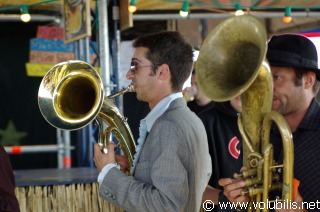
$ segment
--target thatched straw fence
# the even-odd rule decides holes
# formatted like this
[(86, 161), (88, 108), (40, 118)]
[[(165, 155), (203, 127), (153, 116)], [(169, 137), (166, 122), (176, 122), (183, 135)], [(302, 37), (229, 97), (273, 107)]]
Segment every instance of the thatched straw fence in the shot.
[(96, 170), (85, 168), (78, 168), (71, 170), (54, 170), (50, 169), (42, 170), (33, 170), (19, 171), (15, 172), (17, 179), (16, 181), (17, 185), (15, 192), (18, 200), (21, 212), (120, 212), (124, 211), (116, 207), (100, 197), (99, 196), (99, 186), (96, 182), (97, 176)]
[(98, 188), (98, 183), (87, 183), (83, 184), (58, 185), (50, 186), (42, 186), (16, 187), (16, 195), (18, 199), (21, 212), (50, 212), (48, 211), (57, 212), (121, 212), (122, 210), (112, 205), (108, 202), (99, 197)]

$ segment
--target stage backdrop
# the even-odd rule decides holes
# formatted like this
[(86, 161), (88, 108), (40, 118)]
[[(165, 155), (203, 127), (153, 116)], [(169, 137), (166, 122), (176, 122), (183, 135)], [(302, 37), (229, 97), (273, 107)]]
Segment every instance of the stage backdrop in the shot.
[[(1, 36), (0, 45), (1, 49), (0, 64), (0, 99), (0, 141), (2, 145), (7, 146), (32, 145), (39, 145), (56, 144), (56, 129), (51, 126), (45, 121), (40, 112), (37, 100), (38, 90), (42, 77), (33, 77), (27, 76), (26, 65), (29, 61), (30, 45), (30, 39), (36, 38), (37, 28), (39, 24), (45, 25), (47, 23), (41, 23), (32, 22), (28, 23), (12, 22), (2, 22), (0, 29)], [(57, 167), (57, 153), (27, 153), (21, 154), (10, 155), (12, 165), (15, 170), (20, 169), (53, 168)]]

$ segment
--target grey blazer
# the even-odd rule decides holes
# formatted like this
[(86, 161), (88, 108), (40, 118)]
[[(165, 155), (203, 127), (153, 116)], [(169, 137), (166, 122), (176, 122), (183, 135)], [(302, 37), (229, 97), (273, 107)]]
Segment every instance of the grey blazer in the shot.
[(171, 102), (167, 110), (156, 121), (151, 129), (145, 142), (141, 149), (140, 156), (133, 176), (127, 176), (121, 171), (116, 168), (112, 168), (105, 177), (99, 191), (101, 197), (116, 205), (128, 211), (144, 212), (148, 211), (152, 212), (157, 211), (161, 212), (170, 211), (183, 211), (198, 212), (201, 205), (202, 196), (211, 175), (211, 159), (208, 150), (207, 138), (205, 129), (200, 119), (192, 112), (188, 108), (183, 98), (179, 98)]

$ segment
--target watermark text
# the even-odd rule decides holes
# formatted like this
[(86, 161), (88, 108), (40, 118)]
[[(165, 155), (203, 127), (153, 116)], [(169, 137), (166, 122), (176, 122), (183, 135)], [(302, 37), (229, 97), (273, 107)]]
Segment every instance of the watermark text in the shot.
[(294, 209), (292, 210), (299, 209), (305, 209), (309, 210), (320, 209), (320, 201), (318, 200), (315, 202), (306, 202), (298, 203), (293, 201), (289, 201), (283, 200), (284, 201), (275, 200), (271, 201), (267, 200), (267, 202), (253, 202), (252, 204), (246, 203), (239, 203), (223, 202), (219, 202), (219, 204), (215, 206), (211, 200), (207, 200), (205, 201), (204, 201), (202, 206), (205, 211), (212, 211), (215, 207), (219, 207), (221, 209), (247, 209), (248, 206), (250, 210), (251, 209)]

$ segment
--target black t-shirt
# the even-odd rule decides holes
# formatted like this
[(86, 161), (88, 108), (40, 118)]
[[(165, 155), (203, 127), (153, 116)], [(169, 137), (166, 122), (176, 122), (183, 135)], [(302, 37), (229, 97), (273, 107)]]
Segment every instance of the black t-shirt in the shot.
[(191, 101), (187, 102), (187, 105), (191, 111), (192, 111), (196, 114), (199, 114), (201, 112), (211, 108), (214, 106), (214, 102), (212, 101), (207, 104), (203, 106), (199, 106), (194, 99), (193, 101)]
[(212, 161), (212, 175), (208, 185), (218, 189), (222, 189), (218, 184), (218, 180), (221, 178), (233, 178), (233, 173), (239, 173), (241, 167), (243, 163), (242, 158), (242, 141), (238, 126), (237, 121), (238, 112), (232, 108), (229, 101), (225, 102), (215, 102), (214, 107), (208, 110), (199, 113), (199, 116), (205, 126), (208, 138), (209, 153), (210, 153)]

